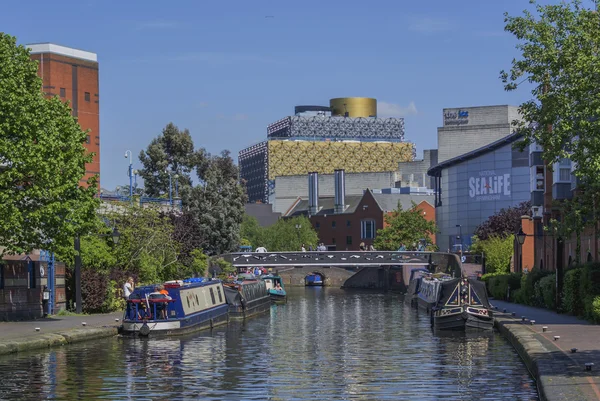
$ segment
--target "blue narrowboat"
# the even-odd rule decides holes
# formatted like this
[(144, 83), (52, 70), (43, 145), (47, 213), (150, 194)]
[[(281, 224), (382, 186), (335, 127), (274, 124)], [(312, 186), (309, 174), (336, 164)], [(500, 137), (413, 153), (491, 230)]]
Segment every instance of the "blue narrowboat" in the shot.
[(182, 281), (171, 281), (163, 284), (163, 294), (159, 294), (157, 290), (161, 285), (142, 286), (135, 289), (127, 301), (123, 319), (122, 330), (123, 334), (133, 334), (143, 336), (158, 334), (165, 335), (179, 335), (228, 323), (228, 308), (224, 288), (221, 280), (189, 279)]
[(317, 273), (313, 273), (308, 275), (307, 275), (305, 279), (305, 285), (308, 286), (323, 286), (323, 276)]
[(279, 304), (285, 304), (287, 301), (287, 296), (282, 279), (279, 275), (271, 274), (259, 276), (264, 281), (272, 303)]

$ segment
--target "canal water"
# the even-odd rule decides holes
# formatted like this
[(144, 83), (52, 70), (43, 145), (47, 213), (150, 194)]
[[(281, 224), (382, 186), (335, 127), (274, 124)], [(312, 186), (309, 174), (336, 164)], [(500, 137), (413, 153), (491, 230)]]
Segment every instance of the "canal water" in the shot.
[(27, 353), (0, 358), (0, 400), (79, 399), (238, 400), (538, 400), (535, 384), (516, 352), (499, 334), (432, 333), (427, 316), (405, 305), (398, 296), (364, 292), (352, 292), (330, 288), (291, 288), (287, 305), (272, 306), (271, 313), (247, 321), (182, 338), (145, 340), (126, 338), (113, 338), (63, 347), (39, 353)]

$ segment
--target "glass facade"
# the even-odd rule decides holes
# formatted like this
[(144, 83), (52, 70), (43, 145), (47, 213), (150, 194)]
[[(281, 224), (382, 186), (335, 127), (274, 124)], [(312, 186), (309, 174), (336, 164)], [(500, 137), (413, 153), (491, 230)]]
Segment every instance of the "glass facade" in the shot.
[(512, 142), (492, 151), (452, 165), (442, 170), (441, 177), (441, 204), (436, 209), (436, 221), (439, 231), (437, 238), (437, 244), (442, 251), (459, 249), (461, 242), (465, 250), (470, 246), (473, 233), (478, 225), (485, 221), (489, 217), (502, 209), (517, 205), (522, 202), (530, 200), (530, 170), (528, 166), (528, 152), (521, 152), (512, 148)]

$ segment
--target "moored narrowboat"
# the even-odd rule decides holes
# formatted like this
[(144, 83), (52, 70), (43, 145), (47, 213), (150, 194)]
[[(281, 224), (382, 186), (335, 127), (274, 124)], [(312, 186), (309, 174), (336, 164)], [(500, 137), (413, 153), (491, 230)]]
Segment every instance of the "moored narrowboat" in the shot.
[(271, 274), (259, 276), (265, 282), (268, 293), (272, 302), (278, 304), (283, 304), (287, 302), (287, 295), (284, 286), (283, 282), (280, 276)]
[(414, 306), (416, 306), (418, 301), (418, 295), (420, 287), (421, 282), (423, 277), (428, 275), (429, 271), (424, 268), (413, 268), (411, 272), (409, 280), (409, 284), (407, 288), (407, 291), (404, 297), (404, 302)]
[(307, 275), (305, 279), (305, 285), (308, 286), (323, 286), (323, 278), (321, 274), (316, 273), (312, 273), (312, 274)]
[(213, 327), (222, 324), (226, 324), (228, 320), (228, 308), (223, 285), (220, 280), (215, 280), (189, 279), (191, 280), (167, 282), (161, 285), (142, 286), (135, 289), (127, 301), (123, 319), (122, 334), (133, 334), (142, 336), (155, 335), (178, 335)]
[(257, 279), (253, 274), (239, 274), (237, 281), (224, 283), (225, 296), (229, 305), (229, 318), (238, 320), (248, 318), (270, 310), (271, 300), (264, 281)]

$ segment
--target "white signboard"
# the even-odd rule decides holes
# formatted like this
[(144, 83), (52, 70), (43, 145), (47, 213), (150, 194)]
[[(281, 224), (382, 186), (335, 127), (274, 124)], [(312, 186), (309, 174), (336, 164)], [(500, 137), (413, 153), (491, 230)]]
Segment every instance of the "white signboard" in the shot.
[(471, 176), (469, 179), (469, 197), (478, 201), (482, 201), (499, 200), (511, 196), (511, 175), (508, 173), (498, 174), (493, 170), (480, 171), (477, 176)]

